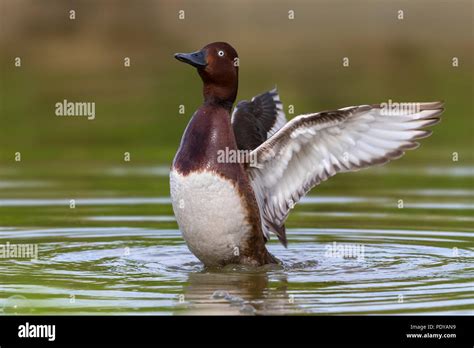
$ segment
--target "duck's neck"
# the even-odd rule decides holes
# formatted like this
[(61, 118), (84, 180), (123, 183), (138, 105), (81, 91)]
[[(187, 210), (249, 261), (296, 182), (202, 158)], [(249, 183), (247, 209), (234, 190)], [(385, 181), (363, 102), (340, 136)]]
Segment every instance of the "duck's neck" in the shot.
[(226, 109), (230, 113), (231, 110), (237, 96), (238, 82), (236, 82), (230, 86), (219, 86), (211, 84), (204, 84), (203, 91), (204, 100), (204, 104), (210, 105), (214, 105), (222, 107)]

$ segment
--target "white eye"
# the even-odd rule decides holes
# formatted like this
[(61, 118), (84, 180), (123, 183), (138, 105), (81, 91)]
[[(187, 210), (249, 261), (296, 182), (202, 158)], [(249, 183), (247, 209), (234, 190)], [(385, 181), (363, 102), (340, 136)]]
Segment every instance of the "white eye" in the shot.
[(220, 50), (219, 52), (218, 50), (218, 55), (221, 57), (223, 57), (225, 53), (223, 52), (225, 51)]

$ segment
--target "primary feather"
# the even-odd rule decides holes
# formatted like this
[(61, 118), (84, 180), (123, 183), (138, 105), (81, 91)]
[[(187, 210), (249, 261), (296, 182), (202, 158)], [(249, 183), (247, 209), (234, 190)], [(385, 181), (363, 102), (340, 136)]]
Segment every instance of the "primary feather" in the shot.
[(313, 187), (340, 172), (354, 171), (374, 165), (379, 165), (402, 156), (406, 150), (415, 148), (419, 145), (416, 140), (428, 136), (432, 133), (424, 128), (439, 122), (439, 116), (443, 110), (443, 105), (440, 101), (432, 103), (414, 103), (420, 107), (412, 113), (385, 114), (381, 105), (365, 105), (299, 116), (291, 120), (252, 152), (251, 156), (255, 156), (257, 165), (253, 167), (248, 167), (248, 171), (261, 213), (263, 230), (268, 239), (270, 232), (274, 232), (286, 247), (286, 236), (284, 224), (291, 208)]

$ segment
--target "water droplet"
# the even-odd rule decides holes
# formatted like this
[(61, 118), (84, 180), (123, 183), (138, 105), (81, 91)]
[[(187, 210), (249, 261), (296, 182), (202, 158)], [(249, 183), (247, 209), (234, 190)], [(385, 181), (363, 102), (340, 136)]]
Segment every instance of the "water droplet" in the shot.
[(228, 292), (224, 290), (216, 290), (211, 297), (213, 299), (222, 299), (226, 298), (230, 296)]
[(13, 295), (5, 300), (3, 307), (3, 313), (7, 315), (11, 315), (28, 314), (32, 312), (32, 307), (30, 301), (25, 297), (21, 295)]
[(240, 297), (238, 296), (228, 295), (224, 299), (231, 303), (231, 305), (239, 305), (243, 303), (245, 301)]
[(256, 314), (256, 310), (252, 305), (246, 304), (241, 307), (239, 311), (243, 314), (250, 315), (254, 315)]

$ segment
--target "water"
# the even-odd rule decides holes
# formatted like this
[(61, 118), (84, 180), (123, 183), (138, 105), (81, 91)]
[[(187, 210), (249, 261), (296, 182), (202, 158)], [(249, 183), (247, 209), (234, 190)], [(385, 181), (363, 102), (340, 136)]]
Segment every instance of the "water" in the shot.
[[(472, 187), (473, 167), (402, 167), (390, 166), (336, 177), (314, 190), (291, 214), (287, 224), (289, 245), (286, 250), (273, 238), (268, 248), (284, 263), (255, 269), (230, 265), (222, 269), (206, 269), (188, 250), (180, 236), (167, 194), (167, 172), (165, 167), (135, 168), (113, 167), (68, 175), (52, 170), (36, 178), (16, 167), (0, 172), (0, 245), (32, 244), (37, 246), (37, 259), (0, 258), (0, 311), (6, 314), (213, 314), (257, 315), (262, 314), (474, 314), (474, 191)], [(76, 208), (70, 208), (72, 198)]]

